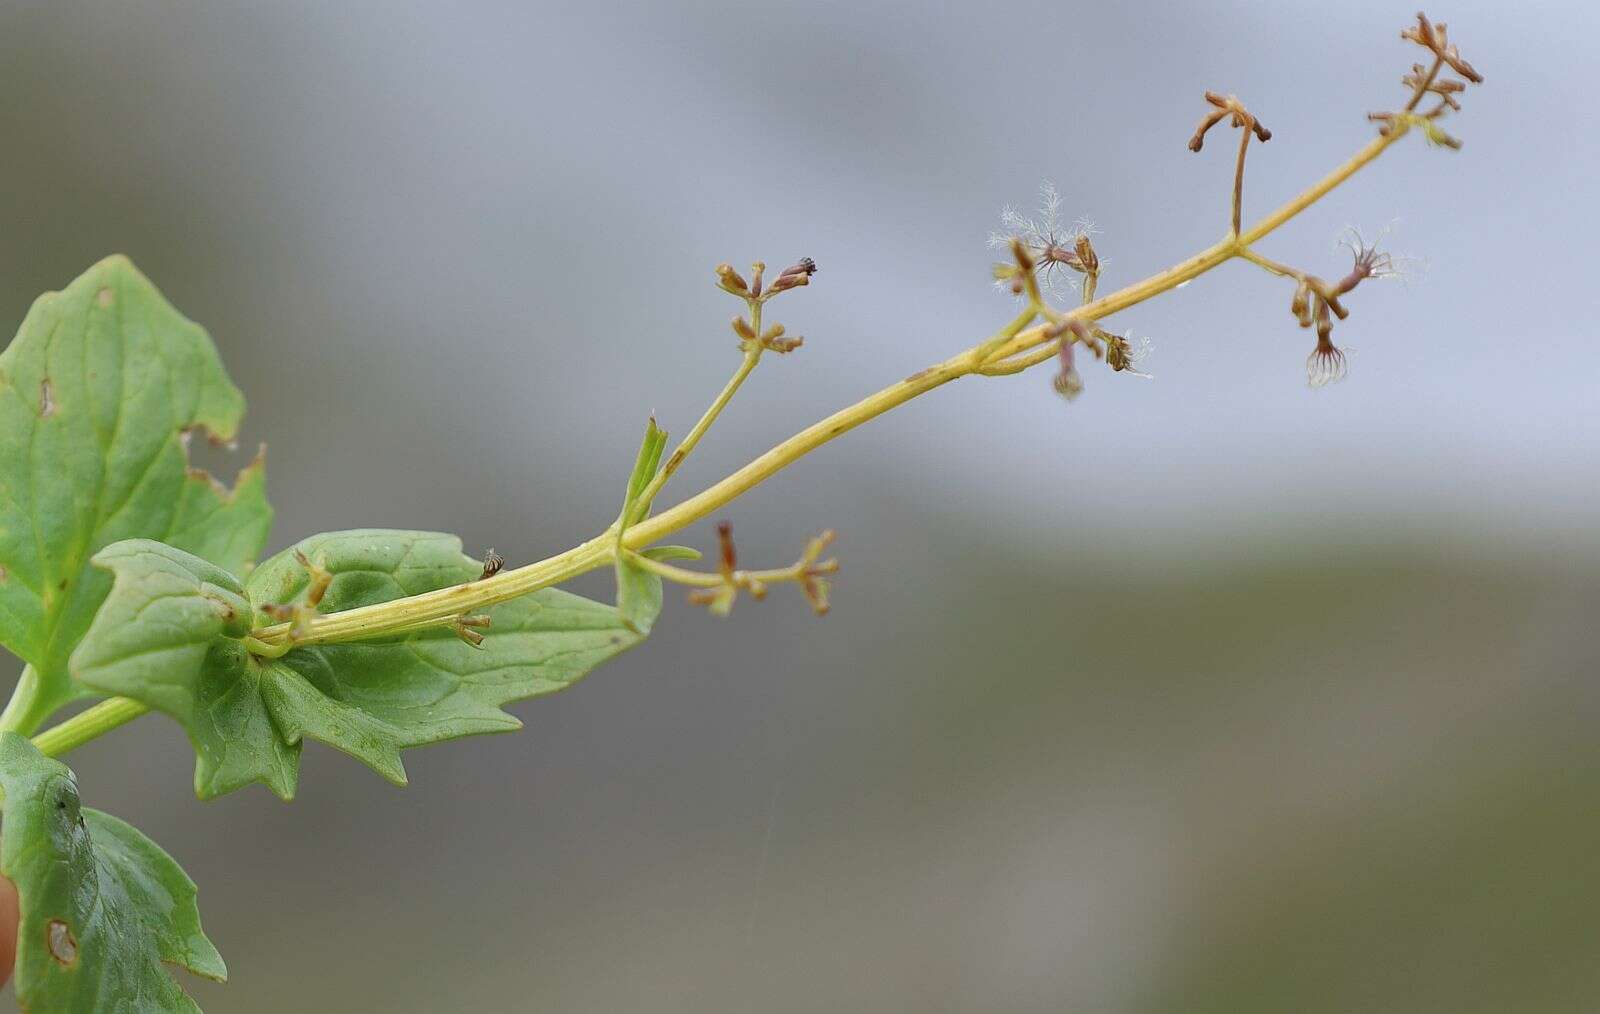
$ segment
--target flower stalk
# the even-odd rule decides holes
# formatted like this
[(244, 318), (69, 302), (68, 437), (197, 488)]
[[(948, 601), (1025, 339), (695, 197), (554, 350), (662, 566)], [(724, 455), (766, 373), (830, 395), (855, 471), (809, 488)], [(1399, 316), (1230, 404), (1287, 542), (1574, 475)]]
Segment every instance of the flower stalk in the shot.
[[(323, 616), (312, 603), (253, 631), (248, 643), (255, 653), (272, 658), (304, 645), (352, 641), (447, 625), (472, 642), (487, 619), (481, 611), (617, 562), (619, 556), (658, 576), (696, 589), (703, 604), (724, 612), (741, 589), (759, 598), (771, 582), (799, 582), (819, 613), (827, 607), (826, 577), (838, 564), (818, 559), (830, 536), (814, 541), (795, 566), (769, 571), (740, 571), (735, 563), (730, 534), (723, 528), (721, 565), (716, 573), (693, 572), (641, 554), (650, 545), (711, 515), (819, 447), (915, 398), (969, 375), (1009, 376), (1054, 358), (1061, 363), (1056, 386), (1069, 396), (1082, 387), (1073, 362), (1073, 346), (1081, 344), (1118, 371), (1129, 371), (1136, 358), (1127, 339), (1102, 329), (1101, 322), (1239, 258), (1297, 283), (1290, 308), (1300, 325), (1317, 328), (1318, 344), (1307, 364), (1312, 376), (1342, 374), (1344, 358), (1330, 339), (1333, 320), (1348, 314), (1340, 299), (1365, 278), (1388, 272), (1391, 263), (1366, 244), (1352, 243), (1355, 261), (1350, 274), (1333, 284), (1257, 253), (1254, 246), (1366, 167), (1417, 126), (1434, 144), (1460, 145), (1439, 130), (1437, 120), (1458, 108), (1464, 84), (1439, 78), (1447, 66), (1473, 84), (1483, 80), (1447, 40), (1444, 27), (1418, 14), (1418, 24), (1401, 35), (1431, 51), (1431, 67), (1417, 66), (1403, 81), (1412, 94), (1399, 112), (1372, 114), (1379, 134), (1329, 173), (1248, 227), (1242, 225), (1243, 171), (1251, 137), (1264, 142), (1272, 135), (1235, 97), (1206, 92), (1210, 108), (1189, 144), (1199, 152), (1207, 131), (1226, 118), (1241, 131), (1234, 176), (1229, 231), (1221, 240), (1139, 281), (1100, 296), (1101, 263), (1084, 226), (1071, 236), (1058, 229), (1059, 194), (1047, 186), (1043, 226), (1008, 209), (1003, 220), (1020, 226), (1010, 239), (991, 238), (991, 244), (1009, 246), (1013, 262), (995, 266), (996, 281), (1026, 299), (1026, 307), (997, 334), (851, 404), (805, 428), (708, 487), (652, 517), (648, 507), (713, 425), (767, 351), (789, 352), (801, 345), (778, 325), (762, 326), (763, 307), (773, 296), (808, 284), (817, 267), (808, 257), (765, 281), (765, 265), (756, 262), (748, 279), (726, 263), (716, 267), (717, 286), (744, 301), (749, 317), (733, 321), (743, 357), (737, 370), (672, 454), (610, 527), (560, 554), (520, 567), (503, 570), (497, 557), (471, 582)], [(59, 753), (143, 712), (141, 705), (115, 697), (38, 736), (37, 743)], [(1064, 312), (1048, 305), (1040, 288), (1040, 273), (1061, 267), (1083, 275), (1081, 304)], [(1439, 100), (1431, 109), (1417, 112), (1428, 94)], [(315, 579), (318, 565), (302, 560)]]

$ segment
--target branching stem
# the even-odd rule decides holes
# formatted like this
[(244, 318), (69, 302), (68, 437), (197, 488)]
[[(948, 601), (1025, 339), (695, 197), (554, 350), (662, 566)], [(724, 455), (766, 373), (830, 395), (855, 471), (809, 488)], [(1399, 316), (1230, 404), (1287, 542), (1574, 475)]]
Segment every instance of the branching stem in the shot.
[[(704, 589), (721, 585), (727, 578), (680, 568), (637, 554), (642, 549), (714, 512), (816, 448), (910, 400), (967, 375), (1002, 376), (1017, 373), (1055, 357), (1060, 341), (1072, 339), (1059, 326), (1066, 321), (1096, 322), (1185, 283), (1238, 256), (1274, 273), (1299, 278), (1301, 273), (1255, 252), (1251, 247), (1370, 163), (1409, 131), (1405, 121), (1399, 121), (1337, 168), (1241, 234), (1238, 227), (1237, 178), (1234, 228), (1223, 240), (1164, 270), (1098, 299), (1090, 282), (1080, 306), (1063, 314), (1036, 300), (997, 334), (973, 347), (883, 389), (797, 433), (718, 482), (655, 517), (639, 517), (618, 540), (616, 526), (558, 555), (483, 579), (391, 601), (310, 618), (307, 636), (296, 638), (288, 622), (260, 628), (247, 641), (262, 657), (278, 657), (298, 646), (396, 635), (455, 622), (457, 618), (531, 593), (612, 563), (617, 552), (629, 553), (636, 563), (667, 579)], [(48, 756), (60, 755), (149, 711), (146, 704), (115, 696), (36, 736), (33, 743)], [(743, 363), (646, 489), (639, 501), (647, 505), (706, 433), (759, 361), (759, 349), (747, 352)], [(794, 579), (795, 567), (737, 573), (757, 585)], [(751, 307), (759, 330), (759, 304)], [(1042, 313), (1047, 322), (1029, 326)]]
[[(659, 471), (642, 492), (635, 508), (635, 516), (629, 519), (631, 523), (644, 515), (656, 495), (696, 446), (760, 361), (763, 349), (758, 343), (745, 353), (741, 365), (695, 425), (674, 450)], [(753, 327), (759, 333), (761, 323), (760, 308), (758, 303), (752, 310)]]
[[(1005, 375), (1050, 359), (1056, 339), (1048, 325), (1027, 326), (1024, 319), (990, 339), (874, 393), (804, 429), (706, 489), (663, 512), (630, 525), (620, 542), (623, 550), (639, 550), (710, 515), (813, 450), (908, 401), (970, 374)], [(601, 534), (556, 556), (482, 580), (311, 619), (307, 638), (294, 640), (288, 622), (262, 628), (253, 635), (266, 645), (323, 643), (383, 636), (514, 599), (611, 563), (619, 543), (613, 532)], [(1158, 273), (1060, 315), (1061, 319), (1096, 322), (1183, 284), (1237, 256), (1263, 263), (1250, 247), (1303, 211), (1378, 157), (1409, 130), (1403, 124), (1375, 138), (1337, 168), (1243, 232), (1233, 232), (1223, 240)], [(727, 402), (721, 396), (679, 449), (686, 455)], [(728, 387), (735, 389), (749, 371), (742, 369)]]
[[(727, 583), (728, 579), (719, 573), (695, 571), (653, 559), (633, 551), (626, 551), (629, 559), (642, 568), (670, 581), (687, 586), (705, 588), (715, 588)], [(804, 564), (797, 563), (788, 567), (763, 570), (745, 570), (735, 571), (733, 577), (736, 584), (744, 585), (749, 584), (762, 585), (798, 581), (803, 577)]]

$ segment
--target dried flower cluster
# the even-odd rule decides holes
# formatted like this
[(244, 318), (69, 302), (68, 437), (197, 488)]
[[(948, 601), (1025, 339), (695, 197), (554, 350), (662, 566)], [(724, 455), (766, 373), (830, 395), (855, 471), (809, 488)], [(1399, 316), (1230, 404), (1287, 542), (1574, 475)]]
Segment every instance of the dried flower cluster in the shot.
[[(1038, 218), (1024, 217), (1008, 205), (1001, 213), (1001, 230), (990, 235), (990, 247), (1010, 249), (1012, 259), (994, 266), (996, 284), (1019, 296), (1026, 296), (1036, 314), (1047, 319), (1044, 335), (1054, 343), (1059, 366), (1053, 381), (1056, 390), (1071, 400), (1084, 390), (1083, 380), (1075, 365), (1074, 347), (1081, 344), (1116, 371), (1145, 376), (1136, 369), (1149, 349), (1147, 340), (1136, 349), (1127, 337), (1106, 332), (1092, 319), (1100, 264), (1083, 226), (1071, 231), (1061, 226), (1061, 194), (1052, 182), (1042, 186)], [(1316, 343), (1306, 361), (1306, 380), (1314, 389), (1343, 378), (1348, 370), (1348, 352), (1333, 343), (1334, 322), (1349, 317), (1343, 299), (1366, 279), (1399, 276), (1407, 264), (1351, 228), (1341, 240), (1353, 259), (1348, 273), (1335, 282), (1270, 259), (1253, 249), (1253, 236), (1242, 231), (1243, 177), (1250, 140), (1269, 141), (1273, 135), (1236, 95), (1205, 91), (1204, 98), (1209, 107), (1188, 142), (1190, 151), (1201, 152), (1208, 132), (1225, 120), (1240, 132), (1232, 195), (1230, 230), (1223, 251), (1295, 282), (1289, 310), (1300, 327), (1316, 330)], [(1440, 130), (1437, 120), (1461, 107), (1458, 95), (1482, 78), (1447, 38), (1446, 26), (1418, 13), (1416, 25), (1401, 31), (1402, 38), (1425, 48), (1434, 57), (1430, 66), (1416, 64), (1402, 80), (1412, 95), (1399, 112), (1370, 114), (1385, 139), (1394, 139), (1415, 125), (1432, 143), (1459, 149), (1460, 142)], [(1046, 303), (1046, 297), (1062, 293), (1061, 279), (1075, 282), (1074, 275), (1083, 276), (1081, 312), (1069, 315)], [(1033, 357), (990, 365), (984, 372), (997, 376), (1031, 364)], [(1430, 109), (1418, 113), (1419, 104), (1430, 94), (1438, 100)], [(1465, 80), (1440, 77), (1446, 67)]]
[[(1380, 132), (1385, 135), (1414, 126), (1421, 128), (1430, 143), (1456, 149), (1460, 148), (1461, 142), (1441, 129), (1437, 122), (1448, 112), (1462, 109), (1457, 96), (1466, 90), (1467, 84), (1481, 84), (1484, 78), (1467, 62), (1461, 58), (1456, 46), (1448, 42), (1446, 23), (1433, 24), (1423, 12), (1417, 12), (1417, 25), (1402, 30), (1401, 37), (1428, 50), (1433, 58), (1430, 66), (1414, 63), (1410, 73), (1402, 77), (1402, 83), (1412, 93), (1408, 102), (1399, 112), (1370, 113), (1369, 119), (1380, 124)], [(1418, 113), (1417, 109), (1427, 95), (1434, 95), (1438, 101), (1427, 111)], [(1439, 77), (1445, 66), (1459, 75), (1464, 81)]]

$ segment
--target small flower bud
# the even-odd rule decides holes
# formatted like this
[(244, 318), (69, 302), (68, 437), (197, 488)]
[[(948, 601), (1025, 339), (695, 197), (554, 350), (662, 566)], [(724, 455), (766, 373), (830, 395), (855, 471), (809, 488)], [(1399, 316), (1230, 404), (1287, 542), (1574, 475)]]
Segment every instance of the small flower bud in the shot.
[(1063, 337), (1058, 353), (1060, 369), (1053, 382), (1056, 391), (1070, 401), (1076, 398), (1084, 390), (1084, 384), (1081, 376), (1075, 368), (1072, 343)]
[(809, 277), (803, 273), (781, 275), (773, 281), (769, 291), (769, 295), (809, 284)]
[(1100, 263), (1097, 255), (1092, 246), (1089, 236), (1085, 233), (1080, 233), (1075, 243), (1075, 251), (1081, 270), (1090, 275), (1099, 272)]
[(811, 574), (807, 574), (802, 581), (802, 589), (804, 594), (817, 616), (827, 615), (831, 607), (830, 602), (831, 581)]
[(452, 624), (452, 630), (460, 639), (471, 646), (481, 648), (486, 637), (481, 631), (490, 627), (493, 619), (484, 613), (477, 615), (464, 615), (456, 617)]
[(737, 564), (737, 557), (735, 545), (731, 533), (731, 523), (725, 520), (718, 523), (717, 530), (720, 553), (719, 568), (724, 577), (731, 579)]
[(1010, 247), (1017, 266), (1024, 273), (1032, 271), (1034, 267), (1034, 260), (1026, 244), (1019, 237), (1012, 237)]
[(1302, 328), (1309, 328), (1312, 324), (1310, 309), (1310, 285), (1308, 280), (1301, 279), (1295, 290), (1291, 305), (1291, 311)]
[(741, 316), (736, 316), (731, 323), (732, 328), (735, 334), (743, 340), (748, 342), (756, 340), (757, 336), (750, 324)]
[(486, 579), (495, 575), (502, 569), (506, 560), (491, 547), (486, 554), (483, 563), (483, 568), (479, 580)]
[(304, 552), (297, 548), (293, 554), (296, 560), (307, 572), (309, 580), (305, 601), (307, 605), (314, 608), (319, 605), (332, 581), (333, 575), (322, 566), (311, 561)]
[(744, 278), (728, 263), (721, 263), (715, 269), (719, 279), (719, 286), (728, 292), (738, 295), (749, 295), (749, 288)]
[[(774, 324), (761, 335), (760, 342), (764, 348), (780, 353), (789, 353), (803, 344), (803, 337), (785, 338), (785, 327), (781, 324)], [(775, 283), (773, 292), (778, 290)]]
[(817, 265), (811, 257), (803, 257), (796, 263), (787, 268), (780, 274), (779, 280), (799, 274), (809, 277), (817, 272)]
[(764, 262), (758, 261), (753, 263), (752, 268), (752, 277), (750, 285), (750, 291), (752, 296), (759, 297), (762, 293), (762, 289), (763, 283), (762, 278), (765, 268)]
[(711, 614), (721, 617), (729, 616), (737, 594), (737, 589), (731, 584), (725, 584), (713, 589), (699, 589), (689, 592), (688, 599), (692, 604), (706, 606)]

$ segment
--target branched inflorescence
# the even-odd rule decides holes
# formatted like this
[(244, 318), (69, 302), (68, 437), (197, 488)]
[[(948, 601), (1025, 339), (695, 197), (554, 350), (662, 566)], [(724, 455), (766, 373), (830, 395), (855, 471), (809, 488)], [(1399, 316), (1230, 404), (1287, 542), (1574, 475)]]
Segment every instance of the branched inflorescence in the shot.
[[(1371, 113), (1369, 119), (1380, 124), (1380, 130), (1385, 136), (1412, 126), (1421, 128), (1430, 143), (1456, 149), (1460, 148), (1461, 142), (1441, 129), (1437, 124), (1448, 112), (1462, 109), (1457, 97), (1470, 84), (1480, 84), (1484, 79), (1470, 64), (1461, 58), (1456, 46), (1448, 42), (1446, 23), (1433, 24), (1422, 11), (1417, 13), (1417, 25), (1402, 30), (1401, 37), (1428, 50), (1432, 58), (1431, 65), (1415, 64), (1401, 82), (1412, 93), (1407, 103), (1400, 111)], [(1427, 111), (1418, 113), (1418, 108), (1429, 94), (1437, 100)], [(1464, 81), (1439, 77), (1445, 66), (1459, 75)]]
[(729, 614), (739, 592), (745, 591), (758, 601), (765, 599), (769, 584), (789, 582), (798, 584), (815, 612), (820, 616), (829, 610), (830, 575), (838, 571), (839, 565), (836, 559), (821, 559), (822, 554), (835, 539), (835, 532), (828, 530), (810, 540), (801, 557), (791, 567), (757, 571), (740, 570), (737, 566), (737, 556), (730, 523), (724, 520), (717, 525), (719, 544), (719, 569), (714, 575), (663, 565), (652, 568), (659, 575), (686, 585), (697, 586), (687, 595), (691, 603), (704, 606), (714, 615), (725, 616)]
[[(1045, 183), (1039, 219), (1024, 218), (1008, 206), (1001, 216), (1005, 231), (990, 235), (990, 246), (1008, 246), (1012, 259), (994, 266), (995, 283), (1028, 300), (1030, 314), (979, 348), (978, 373), (994, 376), (1018, 372), (1054, 354), (1059, 363), (1053, 386), (1070, 400), (1083, 391), (1083, 378), (1075, 366), (1074, 347), (1082, 345), (1117, 371), (1143, 376), (1136, 368), (1148, 351), (1148, 343), (1106, 331), (1096, 321), (1099, 262), (1085, 229), (1068, 235), (1060, 227), (1061, 196), (1053, 184)], [(1268, 141), (1273, 135), (1236, 95), (1205, 91), (1208, 108), (1188, 142), (1189, 150), (1200, 153), (1210, 130), (1225, 121), (1239, 130), (1227, 239), (1195, 260), (1242, 258), (1295, 283), (1289, 309), (1300, 327), (1316, 330), (1316, 343), (1305, 363), (1309, 386), (1320, 387), (1346, 376), (1348, 353), (1332, 342), (1334, 323), (1350, 314), (1343, 300), (1364, 280), (1402, 275), (1403, 261), (1350, 229), (1340, 241), (1351, 253), (1350, 271), (1334, 282), (1258, 254), (1253, 244), (1338, 182), (1331, 178), (1247, 232), (1243, 228), (1243, 178), (1251, 140)], [(1448, 41), (1444, 23), (1435, 24), (1419, 12), (1416, 26), (1405, 28), (1401, 37), (1430, 51), (1432, 65), (1417, 64), (1402, 80), (1412, 94), (1399, 112), (1369, 114), (1380, 126), (1381, 143), (1369, 146), (1352, 164), (1359, 167), (1413, 127), (1419, 127), (1432, 144), (1458, 149), (1461, 142), (1440, 130), (1437, 122), (1447, 113), (1461, 109), (1459, 94), (1482, 78)], [(1077, 312), (1061, 312), (1044, 298), (1061, 290), (1049, 281), (1070, 272), (1083, 276), (1082, 301)], [(1025, 353), (1015, 347), (1019, 333), (1035, 316), (1045, 319), (1039, 334), (1048, 345)], [(1437, 100), (1426, 112), (1417, 109), (1429, 95)], [(1441, 77), (1447, 67), (1465, 80)]]
[[(32, 658), (0, 720), (8, 858), (37, 851), (12, 839), (30, 833), (13, 804), (39, 803), (39, 791), (15, 780), (24, 767), (70, 789), (65, 770), (44, 762), (154, 709), (183, 721), (197, 749), (196, 789), (216, 793), (255, 780), (291, 794), (304, 738), (336, 745), (401, 783), (400, 749), (507, 726), (482, 714), (516, 698), (552, 692), (649, 634), (661, 607), (663, 579), (687, 586), (690, 601), (726, 616), (742, 593), (761, 600), (774, 583), (795, 583), (818, 614), (826, 612), (837, 560), (824, 557), (834, 533), (815, 536), (790, 567), (741, 570), (728, 521), (718, 524), (716, 569), (692, 570), (669, 563), (701, 554), (661, 540), (700, 521), (831, 440), (922, 395), (961, 378), (1008, 376), (1055, 359), (1055, 388), (1070, 399), (1085, 388), (1075, 360), (1079, 346), (1114, 372), (1138, 375), (1149, 342), (1105, 329), (1101, 322), (1239, 258), (1293, 283), (1290, 313), (1317, 336), (1305, 370), (1314, 388), (1345, 376), (1348, 354), (1331, 340), (1351, 293), (1367, 280), (1397, 275), (1401, 261), (1352, 229), (1343, 237), (1350, 268), (1332, 281), (1270, 259), (1254, 246), (1417, 129), (1434, 145), (1460, 147), (1438, 124), (1480, 77), (1437, 25), (1421, 14), (1401, 35), (1431, 56), (1403, 78), (1410, 97), (1399, 111), (1371, 114), (1380, 131), (1346, 161), (1246, 229), (1242, 215), (1244, 167), (1251, 143), (1273, 136), (1236, 96), (1206, 91), (1207, 110), (1188, 146), (1199, 153), (1209, 131), (1226, 121), (1239, 131), (1228, 231), (1218, 242), (1106, 295), (1098, 291), (1104, 264), (1086, 223), (1062, 225), (1060, 191), (1047, 183), (1037, 219), (1007, 209), (991, 244), (1008, 252), (993, 277), (1024, 304), (999, 332), (816, 421), (702, 490), (657, 513), (653, 502), (767, 353), (792, 354), (804, 341), (762, 316), (773, 296), (810, 284), (817, 264), (805, 257), (768, 279), (760, 262), (746, 275), (722, 263), (716, 283), (745, 304), (733, 323), (740, 365), (666, 460), (667, 435), (650, 420), (615, 521), (564, 552), (513, 568), (491, 548), (480, 565), (462, 556), (459, 540), (430, 533), (332, 532), (263, 565), (244, 583), (232, 576), (254, 553), (231, 564), (151, 540), (170, 530), (168, 513), (151, 514), (148, 538), (120, 536), (84, 563), (87, 535), (63, 528), (58, 565), (112, 570), (109, 595), (54, 686)], [(84, 934), (64, 959), (57, 936), (19, 948), (18, 998), (29, 1004), (48, 987), (92, 988), (101, 1001), (147, 996), (154, 954), (148, 945), (117, 955), (115, 934)], [(67, 298), (77, 328), (115, 327), (108, 320), (145, 319), (118, 302), (143, 288), (147, 307), (161, 301), (141, 275), (113, 258)], [(422, 590), (356, 605), (334, 573), (364, 572), (399, 546)], [(192, 886), (173, 866), (150, 917), (186, 942), (199, 931)], [(451, 635), (485, 650), (494, 680), (473, 679), (454, 662), (434, 660), (405, 636), (424, 631), (458, 657)], [(615, 607), (563, 594), (513, 604), (605, 566), (616, 571)], [(37, 416), (64, 435), (65, 416), (91, 407), (43, 379)], [(43, 810), (60, 823), (32, 827), (39, 848), (87, 842), (62, 801)], [(48, 316), (29, 316), (17, 341), (35, 355), (55, 341), (64, 310), (41, 299)], [(26, 741), (48, 714), (70, 699), (68, 678), (81, 691), (114, 695)], [(264, 537), (267, 507), (258, 490), (251, 508), (227, 519), (245, 541)], [(310, 646), (366, 641), (372, 652), (321, 652), (315, 682), (297, 664)], [(46, 855), (48, 881), (78, 895), (95, 873), (81, 862), (70, 884)], [(32, 646), (60, 638), (57, 613), (46, 633), (12, 634)], [(207, 340), (171, 348), (187, 363)], [(1048, 299), (1076, 290), (1077, 306), (1059, 308)], [(56, 967), (75, 961), (83, 974), (63, 978)], [(189, 900), (176, 927), (171, 898)], [(94, 440), (92, 425), (60, 440)], [(425, 692), (428, 708), (396, 707)], [(203, 975), (219, 960), (184, 963)], [(421, 544), (433, 545), (430, 564), (413, 552)], [(82, 1009), (53, 995), (49, 1009)], [(160, 440), (170, 440), (170, 418), (162, 412)], [(105, 968), (124, 977), (107, 991)], [(20, 882), (23, 905), (41, 905)], [(84, 502), (100, 494), (97, 470)], [(216, 376), (237, 400), (212, 353)]]
[[(683, 568), (640, 554), (629, 554), (632, 563), (663, 578), (690, 587), (689, 600), (720, 616), (728, 616), (740, 590), (759, 601), (765, 598), (769, 584), (790, 582), (799, 584), (817, 614), (825, 614), (829, 607), (829, 575), (839, 570), (837, 560), (818, 560), (835, 535), (831, 530), (810, 541), (803, 556), (791, 567), (757, 571), (739, 570), (729, 521), (718, 523), (719, 569), (713, 574)], [(779, 293), (808, 285), (818, 266), (812, 258), (804, 257), (778, 274), (769, 287), (764, 285), (765, 264), (755, 262), (749, 282), (727, 262), (716, 267), (719, 288), (745, 301), (747, 315), (736, 316), (731, 323), (744, 357), (742, 365), (704, 416), (659, 472), (639, 500), (645, 505), (694, 447), (766, 351), (785, 354), (802, 347), (804, 338), (787, 336), (785, 327), (778, 322), (762, 327), (762, 316), (766, 303)]]
[[(653, 501), (766, 353), (793, 353), (803, 341), (761, 317), (773, 295), (809, 284), (817, 265), (806, 257), (767, 280), (764, 265), (754, 264), (748, 277), (725, 263), (717, 267), (718, 286), (746, 303), (732, 323), (742, 361), (732, 377), (673, 453), (632, 491), (622, 516), (610, 528), (562, 553), (531, 564), (486, 575), (476, 582), (323, 616), (289, 607), (277, 624), (255, 630), (251, 650), (285, 652), (295, 645), (353, 640), (448, 624), (470, 640), (476, 612), (622, 560), (695, 589), (696, 600), (721, 612), (744, 590), (758, 597), (766, 585), (783, 579), (803, 585), (814, 606), (826, 605), (825, 577), (837, 565), (812, 558), (776, 571), (740, 571), (732, 561), (731, 535), (723, 535), (723, 563), (714, 574), (677, 568), (649, 551), (661, 539), (713, 514), (817, 448), (904, 403), (962, 377), (1005, 377), (1055, 359), (1054, 387), (1070, 399), (1085, 388), (1077, 363), (1079, 346), (1117, 373), (1139, 375), (1150, 343), (1103, 327), (1107, 318), (1191, 281), (1237, 258), (1293, 282), (1290, 310), (1298, 324), (1317, 333), (1305, 370), (1312, 387), (1343, 377), (1348, 358), (1332, 339), (1335, 322), (1348, 317), (1347, 298), (1364, 280), (1396, 274), (1398, 260), (1352, 230), (1344, 239), (1352, 257), (1347, 272), (1332, 281), (1268, 258), (1255, 245), (1325, 196), (1417, 126), (1434, 143), (1455, 147), (1436, 122), (1459, 107), (1462, 90), (1482, 79), (1447, 39), (1444, 27), (1420, 15), (1402, 36), (1427, 50), (1432, 60), (1404, 77), (1411, 97), (1399, 112), (1374, 115), (1380, 133), (1341, 165), (1247, 228), (1243, 221), (1243, 174), (1251, 144), (1274, 136), (1236, 95), (1205, 92), (1208, 107), (1188, 146), (1200, 152), (1210, 131), (1225, 121), (1239, 132), (1227, 233), (1217, 242), (1154, 274), (1107, 294), (1099, 292), (1104, 263), (1087, 223), (1063, 224), (1061, 192), (1047, 183), (1038, 215), (1030, 218), (1007, 207), (991, 243), (1009, 254), (993, 271), (997, 283), (1020, 298), (1023, 307), (1004, 327), (975, 345), (889, 385), (799, 431), (720, 480), (662, 512), (651, 514)], [(1050, 298), (1076, 288), (1077, 306), (1055, 306)], [(1436, 100), (1429, 109), (1417, 111), (1429, 95)], [(1441, 78), (1447, 67), (1463, 80)]]

